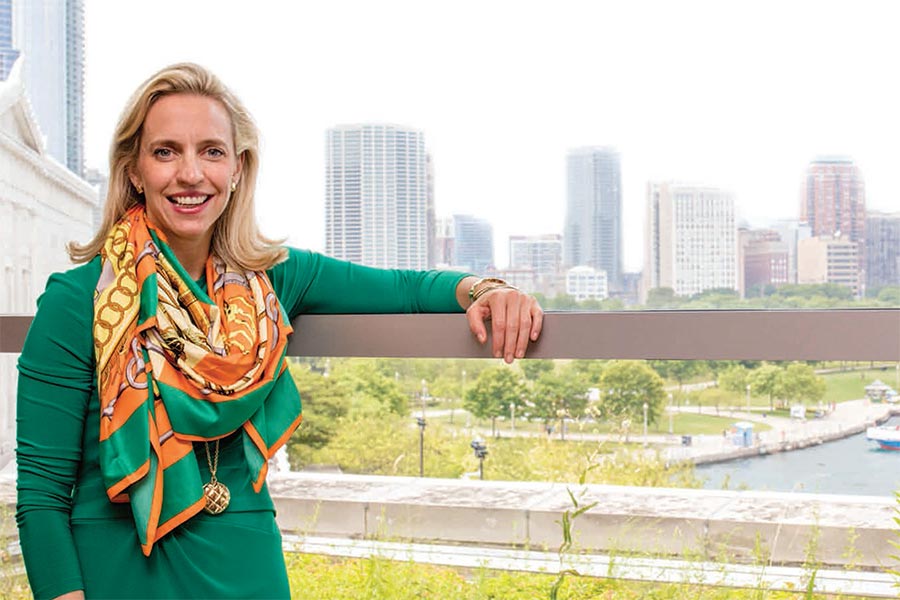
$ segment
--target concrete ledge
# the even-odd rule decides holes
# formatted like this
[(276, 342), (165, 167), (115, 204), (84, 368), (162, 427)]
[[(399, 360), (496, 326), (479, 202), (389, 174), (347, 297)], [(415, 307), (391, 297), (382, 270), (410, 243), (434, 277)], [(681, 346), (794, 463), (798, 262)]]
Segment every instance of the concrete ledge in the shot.
[[(572, 530), (575, 546), (579, 551), (693, 558), (703, 560), (758, 561), (757, 546), (777, 565), (800, 565), (810, 559), (811, 550), (820, 565), (880, 570), (898, 563), (889, 557), (897, 551), (888, 543), (900, 537), (893, 520), (896, 504), (892, 498), (766, 492), (693, 490), (573, 484), (568, 486), (581, 504), (598, 503), (574, 521)], [(398, 539), (426, 543), (482, 545), (555, 550), (562, 541), (561, 515), (575, 509), (564, 484), (517, 482), (494, 482), (302, 473), (292, 473), (271, 478), (269, 485), (278, 509), (278, 520), (282, 531), (294, 534), (362, 539)]]

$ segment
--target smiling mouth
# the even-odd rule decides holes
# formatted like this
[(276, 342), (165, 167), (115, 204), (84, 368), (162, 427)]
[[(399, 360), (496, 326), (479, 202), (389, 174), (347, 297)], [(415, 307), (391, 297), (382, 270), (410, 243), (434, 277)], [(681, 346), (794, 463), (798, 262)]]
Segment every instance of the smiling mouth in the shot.
[(178, 206), (190, 207), (202, 205), (211, 198), (211, 195), (197, 195), (195, 196), (172, 196), (166, 197), (170, 202)]

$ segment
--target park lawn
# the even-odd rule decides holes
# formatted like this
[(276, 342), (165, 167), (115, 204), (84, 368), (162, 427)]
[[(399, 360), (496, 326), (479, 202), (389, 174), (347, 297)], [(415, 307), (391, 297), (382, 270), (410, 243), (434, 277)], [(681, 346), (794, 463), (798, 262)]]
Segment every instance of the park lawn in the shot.
[(858, 399), (865, 397), (865, 387), (878, 378), (888, 385), (894, 386), (895, 380), (895, 374), (893, 369), (876, 369), (874, 370), (843, 372), (822, 375), (826, 383), (826, 390), (823, 399), (823, 403), (841, 402)]
[[(679, 435), (721, 434), (726, 429), (730, 429), (739, 418), (727, 416), (727, 411), (723, 409), (720, 416), (687, 412), (675, 413), (673, 420), (673, 433)], [(662, 416), (660, 421), (649, 428), (650, 432), (655, 434), (668, 433), (668, 416)], [(765, 431), (771, 429), (770, 425), (756, 421), (753, 421), (754, 431)]]

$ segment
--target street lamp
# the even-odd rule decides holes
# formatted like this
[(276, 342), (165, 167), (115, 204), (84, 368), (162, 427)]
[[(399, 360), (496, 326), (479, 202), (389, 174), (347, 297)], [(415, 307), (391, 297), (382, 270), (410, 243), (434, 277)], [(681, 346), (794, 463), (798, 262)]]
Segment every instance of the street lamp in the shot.
[(751, 385), (748, 383), (746, 386), (746, 411), (749, 416), (750, 408), (750, 399)]
[(419, 469), (419, 476), (424, 478), (424, 432), (426, 425), (426, 421), (424, 417), (417, 417), (417, 424), (420, 430), (420, 440), (419, 448), (420, 452)]
[(420, 430), (420, 441), (419, 448), (420, 452), (419, 469), (419, 473), (420, 477), (424, 477), (424, 433), (426, 425), (425, 412), (425, 400), (427, 396), (427, 384), (425, 378), (420, 381), (422, 385), (421, 400), (421, 416), (417, 418), (417, 424)]
[(470, 443), (470, 445), (479, 461), (479, 471), (480, 479), (484, 480), (483, 462), (488, 453), (486, 445), (481, 439), (477, 438)]
[(648, 410), (649, 406), (647, 402), (644, 402), (643, 405), (643, 446), (647, 448), (648, 442), (647, 438), (648, 434)]

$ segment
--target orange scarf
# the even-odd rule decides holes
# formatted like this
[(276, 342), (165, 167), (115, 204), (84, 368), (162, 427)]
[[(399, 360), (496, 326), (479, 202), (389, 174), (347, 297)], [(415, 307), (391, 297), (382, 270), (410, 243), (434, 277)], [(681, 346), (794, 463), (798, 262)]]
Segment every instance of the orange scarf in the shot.
[(193, 442), (220, 439), (242, 427), (246, 460), (255, 476), (254, 489), (259, 493), (265, 480), (268, 460), (300, 424), (300, 398), (290, 374), (285, 372), (287, 336), (293, 331), (265, 272), (240, 272), (211, 256), (206, 263), (206, 280), (211, 298), (187, 275), (166, 243), (165, 236), (148, 222), (143, 205), (131, 209), (111, 230), (102, 253), (102, 272), (95, 291), (93, 330), (100, 404), (100, 461), (108, 496), (113, 502), (130, 502), (144, 554), (149, 555), (155, 542), (200, 511), (204, 505), (199, 467), (193, 452)]

